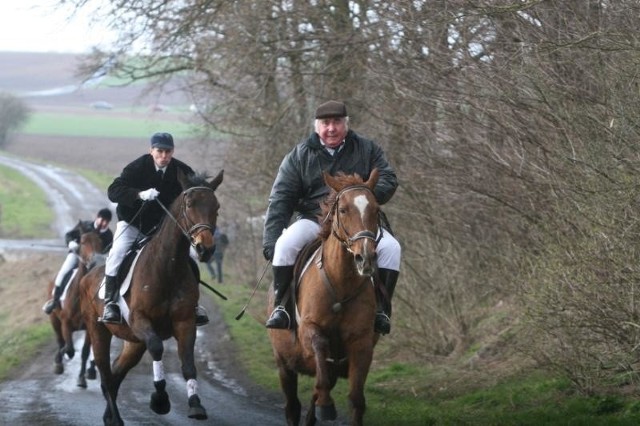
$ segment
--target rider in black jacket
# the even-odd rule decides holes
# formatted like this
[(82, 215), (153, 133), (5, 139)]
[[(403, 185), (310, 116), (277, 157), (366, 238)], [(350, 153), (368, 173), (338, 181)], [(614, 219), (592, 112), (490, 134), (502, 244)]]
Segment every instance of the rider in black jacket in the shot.
[[(318, 106), (315, 116), (315, 132), (297, 145), (286, 155), (281, 164), (270, 194), (263, 235), (263, 253), (266, 259), (272, 261), (274, 278), (275, 302), (274, 310), (265, 325), (269, 328), (289, 328), (290, 322), (288, 314), (280, 303), (293, 277), (293, 266), (297, 255), (304, 245), (315, 238), (319, 229), (318, 216), (321, 211), (320, 203), (329, 192), (322, 175), (323, 170), (333, 175), (340, 171), (349, 174), (357, 173), (366, 181), (374, 167), (379, 170), (379, 179), (374, 191), (378, 203), (382, 205), (391, 199), (398, 185), (396, 174), (388, 162), (382, 148), (374, 142), (361, 136), (348, 128), (349, 120), (344, 102), (330, 101)], [(390, 299), (398, 279), (401, 251), (399, 243), (389, 232), (384, 232), (378, 246), (378, 259), (379, 275), (386, 289)], [(390, 331), (390, 304), (382, 303), (376, 317), (375, 330), (383, 335)], [(297, 213), (295, 222), (290, 224), (293, 213)]]
[[(178, 169), (188, 176), (194, 174), (192, 168), (174, 157), (174, 143), (172, 135), (168, 133), (155, 133), (151, 138), (151, 147), (149, 153), (141, 156), (127, 165), (108, 187), (108, 197), (113, 202), (118, 203), (116, 211), (118, 218), (113, 246), (107, 258), (105, 268), (105, 306), (101, 320), (106, 323), (118, 323), (122, 320), (118, 303), (119, 283), (117, 279), (118, 270), (129, 248), (139, 237), (149, 235), (159, 226), (166, 214), (158, 202), (150, 202), (157, 199), (165, 206), (170, 206), (183, 190), (178, 178)], [(204, 325), (209, 321), (204, 308), (197, 306), (196, 311), (196, 325)]]
[(89, 220), (81, 221), (73, 228), (65, 234), (65, 243), (69, 249), (66, 257), (54, 281), (53, 297), (44, 304), (43, 310), (47, 315), (51, 314), (53, 310), (60, 307), (60, 300), (69, 279), (69, 274), (73, 269), (77, 268), (79, 263), (78, 252), (81, 234), (87, 230), (92, 230), (97, 233), (102, 243), (103, 253), (107, 253), (110, 248), (113, 240), (113, 233), (109, 228), (109, 224), (112, 218), (112, 213), (107, 207), (99, 210), (96, 217), (93, 221)]

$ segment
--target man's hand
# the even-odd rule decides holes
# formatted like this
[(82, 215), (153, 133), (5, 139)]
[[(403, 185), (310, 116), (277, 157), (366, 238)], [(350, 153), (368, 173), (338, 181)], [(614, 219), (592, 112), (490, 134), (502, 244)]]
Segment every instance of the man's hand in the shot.
[(75, 252), (78, 250), (79, 246), (79, 245), (75, 240), (71, 240), (68, 244), (69, 251), (70, 250)]
[(151, 188), (144, 191), (141, 191), (139, 194), (140, 199), (144, 201), (149, 201), (154, 200), (158, 197), (159, 193), (155, 188)]
[(263, 254), (264, 258), (268, 261), (270, 261), (273, 259), (274, 251), (274, 247), (272, 246), (268, 246), (263, 249)]

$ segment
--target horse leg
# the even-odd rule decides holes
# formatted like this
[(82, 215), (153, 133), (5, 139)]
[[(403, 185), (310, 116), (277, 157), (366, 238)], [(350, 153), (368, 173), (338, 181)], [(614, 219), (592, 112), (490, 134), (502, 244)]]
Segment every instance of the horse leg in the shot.
[(348, 348), (348, 359), (349, 365), (348, 370), (349, 392), (348, 397), (351, 414), (351, 425), (360, 426), (363, 424), (363, 416), (366, 408), (364, 392), (365, 382), (369, 371), (373, 356), (373, 349), (370, 343), (372, 338), (369, 335), (367, 339), (363, 339)]
[(95, 362), (93, 354), (93, 351), (90, 345), (89, 366), (86, 373), (86, 378), (89, 380), (94, 380), (97, 378), (97, 374)]
[(301, 415), (301, 404), (298, 397), (298, 374), (294, 371), (286, 368), (284, 360), (278, 359), (278, 366), (280, 385), (286, 399), (285, 410), (285, 414), (288, 426), (297, 426), (299, 423)]
[(124, 423), (120, 416), (116, 402), (117, 392), (117, 388), (114, 384), (114, 380), (110, 365), (110, 348), (112, 336), (108, 329), (103, 325), (94, 320), (87, 323), (87, 331), (90, 335), (95, 360), (95, 364), (99, 372), (101, 381), (101, 390), (107, 404), (103, 416), (103, 422), (105, 426), (122, 426)]
[(79, 375), (77, 381), (77, 386), (83, 388), (87, 388), (87, 384), (85, 376), (86, 370), (86, 365), (90, 352), (90, 340), (85, 332), (85, 337), (83, 345), (81, 352), (81, 366)]
[(188, 417), (199, 420), (206, 420), (208, 417), (205, 409), (201, 404), (198, 392), (197, 374), (194, 357), (194, 349), (196, 336), (195, 325), (192, 319), (191, 321), (183, 321), (174, 323), (174, 336), (176, 337), (179, 357), (181, 361), (183, 377), (186, 381), (189, 410)]
[(65, 342), (62, 336), (61, 325), (60, 320), (56, 317), (51, 318), (52, 327), (54, 330), (56, 337), (56, 341), (58, 346), (56, 352), (54, 359), (54, 374), (61, 374), (64, 372), (63, 357), (63, 350)]
[[(151, 328), (151, 324), (148, 324), (146, 328), (147, 332), (145, 334), (146, 348), (151, 356), (153, 361), (153, 367), (154, 385), (155, 391), (151, 394), (150, 401), (150, 407), (155, 413), (163, 415), (169, 413), (171, 408), (169, 397), (166, 391), (166, 381), (164, 373), (164, 366), (162, 360), (164, 349), (162, 339), (153, 332)], [(142, 320), (138, 321), (142, 324)]]
[(67, 320), (62, 321), (62, 334), (65, 345), (62, 351), (67, 355), (70, 360), (75, 356), (75, 351), (73, 339), (73, 331), (72, 327), (70, 323), (70, 319), (65, 319)]
[(311, 343), (314, 351), (316, 367), (315, 384), (312, 400), (315, 406), (315, 417), (321, 421), (337, 419), (337, 414), (334, 402), (330, 394), (331, 386), (331, 381), (329, 375), (329, 368), (327, 362), (329, 355), (329, 340), (316, 329), (311, 331)]

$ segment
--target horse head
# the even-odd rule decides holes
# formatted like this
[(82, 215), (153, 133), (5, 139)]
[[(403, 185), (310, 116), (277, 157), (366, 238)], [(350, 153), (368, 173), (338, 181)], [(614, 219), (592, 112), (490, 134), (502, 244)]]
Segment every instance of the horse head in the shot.
[(376, 250), (379, 232), (379, 207), (374, 194), (374, 189), (379, 177), (378, 169), (374, 169), (365, 183), (358, 174), (350, 175), (339, 174), (334, 177), (323, 171), (325, 181), (332, 191), (323, 206), (325, 217), (321, 234), (325, 238), (331, 233), (353, 257), (356, 269), (359, 275), (369, 277), (374, 274), (376, 267)]
[(199, 260), (203, 262), (209, 261), (215, 250), (215, 240), (213, 235), (215, 229), (220, 205), (214, 192), (223, 180), (223, 170), (212, 180), (207, 183), (207, 176), (198, 174), (187, 177), (182, 172), (178, 172), (178, 179), (184, 191), (178, 200), (180, 211), (176, 217), (179, 224), (188, 238), (191, 245), (196, 251)]
[(87, 269), (90, 269), (102, 261), (104, 261), (104, 256), (102, 253), (103, 248), (102, 245), (102, 241), (96, 232), (92, 231), (81, 233), (79, 248), (79, 257), (81, 262), (85, 265)]

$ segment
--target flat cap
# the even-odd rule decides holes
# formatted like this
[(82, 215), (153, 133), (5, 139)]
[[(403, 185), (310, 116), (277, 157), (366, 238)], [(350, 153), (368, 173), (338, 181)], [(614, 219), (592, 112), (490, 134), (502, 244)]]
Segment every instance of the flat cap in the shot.
[(330, 118), (347, 117), (347, 110), (345, 104), (341, 102), (332, 100), (322, 104), (316, 109), (315, 118), (318, 119)]

